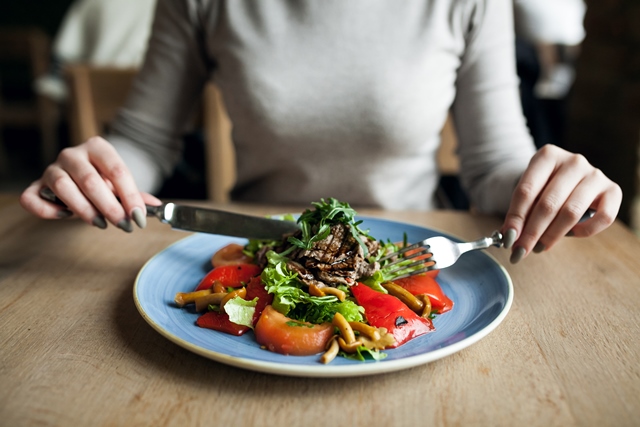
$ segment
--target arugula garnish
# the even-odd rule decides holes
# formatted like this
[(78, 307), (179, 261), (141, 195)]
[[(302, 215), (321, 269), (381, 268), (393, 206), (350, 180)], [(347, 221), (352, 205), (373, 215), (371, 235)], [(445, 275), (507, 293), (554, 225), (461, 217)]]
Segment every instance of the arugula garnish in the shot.
[(326, 200), (322, 198), (320, 202), (313, 202), (314, 209), (308, 209), (303, 212), (298, 219), (302, 234), (300, 239), (293, 237), (288, 237), (288, 242), (294, 246), (306, 250), (311, 249), (315, 243), (328, 237), (331, 231), (331, 226), (341, 223), (347, 226), (351, 234), (363, 249), (366, 257), (368, 253), (367, 248), (362, 239), (361, 235), (369, 236), (367, 231), (362, 230), (358, 227), (363, 221), (355, 221), (356, 212), (347, 202), (341, 202), (334, 198), (330, 198)]
[[(264, 248), (271, 248), (276, 247), (281, 244), (281, 241), (275, 240), (250, 239), (243, 249), (244, 254), (250, 257), (255, 257), (258, 252)], [(295, 222), (296, 220), (294, 216), (290, 214), (287, 214), (282, 216), (281, 220)]]

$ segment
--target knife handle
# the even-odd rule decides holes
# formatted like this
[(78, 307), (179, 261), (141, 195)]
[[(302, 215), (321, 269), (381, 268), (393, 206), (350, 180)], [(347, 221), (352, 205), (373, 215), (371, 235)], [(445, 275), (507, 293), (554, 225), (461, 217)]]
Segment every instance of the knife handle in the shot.
[(64, 202), (55, 195), (51, 189), (47, 187), (44, 187), (40, 189), (39, 194), (40, 197), (45, 200), (53, 203), (59, 206), (64, 207), (66, 208), (67, 206)]
[(147, 212), (147, 217), (151, 217), (151, 216), (155, 217), (159, 219), (162, 219), (164, 205), (165, 204), (157, 206), (145, 205)]
[[(67, 208), (67, 206), (51, 189), (47, 187), (42, 187), (39, 192), (40, 197), (45, 200), (53, 203), (59, 206)], [(162, 212), (163, 205), (157, 206), (145, 205), (147, 212), (147, 216), (154, 216), (159, 218)], [(118, 201), (120, 200), (118, 197)]]

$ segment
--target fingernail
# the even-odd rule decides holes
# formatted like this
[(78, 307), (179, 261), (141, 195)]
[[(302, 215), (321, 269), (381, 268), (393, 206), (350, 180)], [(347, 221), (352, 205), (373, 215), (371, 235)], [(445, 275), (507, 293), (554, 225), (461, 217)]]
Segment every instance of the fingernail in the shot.
[(513, 245), (516, 239), (516, 230), (512, 228), (510, 228), (506, 230), (506, 231), (503, 238), (503, 245), (506, 249), (510, 249)]
[(132, 210), (131, 215), (133, 220), (139, 228), (143, 229), (145, 228), (147, 223), (146, 218), (146, 217), (142, 212), (142, 210), (138, 207), (136, 207)]
[(67, 209), (62, 209), (64, 210), (59, 210), (56, 215), (57, 215), (58, 218), (62, 219), (71, 217), (73, 214), (73, 212)]
[(526, 251), (523, 247), (519, 247), (513, 250), (510, 259), (511, 264), (516, 264), (521, 261), (524, 257), (526, 253)]
[(133, 227), (130, 220), (126, 219), (124, 219), (119, 222), (118, 221), (117, 227), (129, 233), (133, 231)]
[(105, 219), (101, 216), (97, 216), (92, 220), (92, 224), (97, 227), (101, 229), (106, 229), (107, 227), (107, 223)]
[(543, 244), (539, 242), (534, 246), (533, 251), (535, 253), (539, 253), (543, 252), (546, 248), (547, 247)]

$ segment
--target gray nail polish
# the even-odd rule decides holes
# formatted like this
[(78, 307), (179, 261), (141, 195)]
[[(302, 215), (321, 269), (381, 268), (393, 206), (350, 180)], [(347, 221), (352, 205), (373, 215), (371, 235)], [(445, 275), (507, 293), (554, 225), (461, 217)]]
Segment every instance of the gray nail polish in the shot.
[(513, 245), (515, 243), (516, 237), (516, 230), (512, 228), (508, 228), (505, 232), (503, 239), (503, 245), (506, 249), (510, 249)]
[(539, 242), (534, 246), (533, 251), (535, 253), (540, 253), (545, 251), (546, 247), (545, 245)]
[(73, 212), (67, 209), (62, 209), (64, 210), (59, 210), (56, 215), (58, 219), (59, 218), (62, 219), (71, 217), (72, 215), (73, 217)]
[(510, 258), (510, 262), (513, 264), (516, 264), (521, 261), (524, 257), (526, 253), (526, 251), (523, 247), (519, 247), (515, 249), (514, 250)]
[(131, 215), (134, 222), (135, 222), (138, 227), (142, 229), (146, 227), (147, 221), (146, 222), (146, 217), (142, 212), (142, 210), (138, 207), (136, 207), (132, 210)]
[(101, 216), (97, 216), (93, 218), (92, 223), (95, 226), (101, 229), (106, 229), (107, 227), (107, 223), (105, 219)]
[(119, 222), (118, 221), (117, 227), (129, 233), (130, 233), (133, 231), (133, 227), (130, 220), (126, 219), (124, 219)]

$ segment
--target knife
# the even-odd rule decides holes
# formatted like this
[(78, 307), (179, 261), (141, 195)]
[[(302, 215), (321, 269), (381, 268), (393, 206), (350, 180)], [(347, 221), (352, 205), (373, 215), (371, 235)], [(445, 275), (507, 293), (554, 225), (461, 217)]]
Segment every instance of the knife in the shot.
[[(169, 203), (164, 203), (159, 206), (146, 205), (147, 216), (152, 216), (169, 225), (174, 229), (187, 231), (207, 233), (261, 240), (281, 240), (287, 235), (293, 234), (300, 229), (297, 223), (293, 221), (280, 220), (235, 213), (221, 210)], [(61, 206), (67, 206), (49, 188), (43, 187), (39, 193), (42, 198)]]
[(170, 224), (172, 228), (189, 231), (208, 233), (262, 240), (282, 240), (285, 235), (289, 235), (299, 230), (298, 224), (293, 221), (279, 220), (235, 213), (219, 210), (196, 207), (171, 203), (165, 203), (159, 206), (146, 206), (148, 216), (154, 216), (164, 223)]

